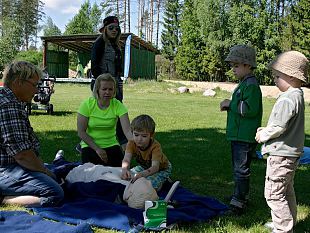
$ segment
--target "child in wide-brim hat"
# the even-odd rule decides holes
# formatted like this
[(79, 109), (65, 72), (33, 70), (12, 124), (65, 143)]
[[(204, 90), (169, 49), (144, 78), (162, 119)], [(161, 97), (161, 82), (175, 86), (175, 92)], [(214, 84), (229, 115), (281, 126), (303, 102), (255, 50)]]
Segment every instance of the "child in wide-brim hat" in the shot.
[(307, 81), (309, 65), (308, 59), (301, 53), (297, 51), (289, 51), (281, 54), (274, 60), (270, 63), (269, 67), (272, 71), (276, 86), (283, 92), (278, 98), (272, 110), (266, 127), (262, 127), (257, 130), (256, 139), (258, 143), (265, 143), (262, 147), (262, 154), (268, 155), (265, 183), (265, 191), (264, 193), (266, 201), (271, 210), (272, 222), (264, 224), (266, 227), (270, 228), (275, 232), (293, 232), (293, 228), (297, 221), (297, 209), (296, 198), (294, 188), (294, 175), (303, 152), (305, 136), (304, 127), (305, 118), (304, 113), (305, 106), (303, 92), (301, 88), (302, 83)]

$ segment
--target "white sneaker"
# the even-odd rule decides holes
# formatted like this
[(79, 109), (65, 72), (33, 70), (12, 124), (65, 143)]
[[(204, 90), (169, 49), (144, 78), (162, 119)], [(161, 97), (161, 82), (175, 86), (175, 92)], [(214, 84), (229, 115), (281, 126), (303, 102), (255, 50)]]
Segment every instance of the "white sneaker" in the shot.
[(64, 158), (64, 151), (62, 150), (58, 150), (58, 151), (55, 156), (54, 161), (60, 159), (60, 158)]
[(273, 231), (274, 227), (274, 226), (273, 222), (268, 222), (264, 224), (264, 227), (268, 228), (269, 230)]

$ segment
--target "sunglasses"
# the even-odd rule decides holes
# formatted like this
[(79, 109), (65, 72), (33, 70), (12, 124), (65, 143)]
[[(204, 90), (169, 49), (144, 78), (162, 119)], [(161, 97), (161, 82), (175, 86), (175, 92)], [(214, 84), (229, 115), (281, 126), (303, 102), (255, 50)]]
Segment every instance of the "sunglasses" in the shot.
[(106, 28), (108, 28), (108, 30), (112, 31), (113, 29), (117, 30), (120, 30), (120, 27), (118, 26), (110, 25)]

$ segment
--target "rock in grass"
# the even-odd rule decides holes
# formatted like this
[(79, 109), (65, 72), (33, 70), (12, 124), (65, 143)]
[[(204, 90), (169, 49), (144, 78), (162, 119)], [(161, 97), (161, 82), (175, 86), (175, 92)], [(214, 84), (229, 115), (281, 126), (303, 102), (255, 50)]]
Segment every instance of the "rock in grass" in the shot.
[(186, 86), (182, 86), (177, 89), (179, 92), (180, 93), (188, 93), (189, 92), (189, 88), (186, 87)]
[(209, 96), (213, 97), (217, 94), (216, 93), (215, 91), (211, 89), (208, 89), (203, 92), (203, 96)]

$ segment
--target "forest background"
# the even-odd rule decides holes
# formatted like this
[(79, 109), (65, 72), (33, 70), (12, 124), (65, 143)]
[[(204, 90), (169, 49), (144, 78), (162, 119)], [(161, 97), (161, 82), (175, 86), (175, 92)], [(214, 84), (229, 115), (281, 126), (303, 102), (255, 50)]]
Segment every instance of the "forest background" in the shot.
[[(164, 78), (198, 81), (236, 81), (224, 60), (229, 51), (230, 47), (236, 44), (250, 44), (256, 49), (258, 66), (255, 72), (262, 84), (272, 84), (272, 78), (266, 66), (280, 52), (293, 49), (303, 53), (310, 59), (310, 0), (304, 0), (181, 0), (108, 0), (92, 4), (87, 0), (82, 4), (80, 10), (67, 24), (64, 33), (57, 27), (49, 16), (44, 14), (44, 3), (39, 0), (0, 0), (0, 70), (13, 59), (24, 59), (42, 67), (42, 49), (39, 45), (39, 34), (43, 31), (43, 36), (82, 34), (96, 34), (104, 16), (115, 14), (120, 17), (122, 32), (130, 32), (135, 21), (138, 32), (138, 36), (151, 43), (160, 50), (161, 55), (156, 58), (158, 74)], [(74, 67), (77, 61), (74, 53), (70, 53), (70, 66)], [(132, 5), (138, 13), (136, 20), (132, 20)], [(59, 49), (51, 45), (50, 49)]]

